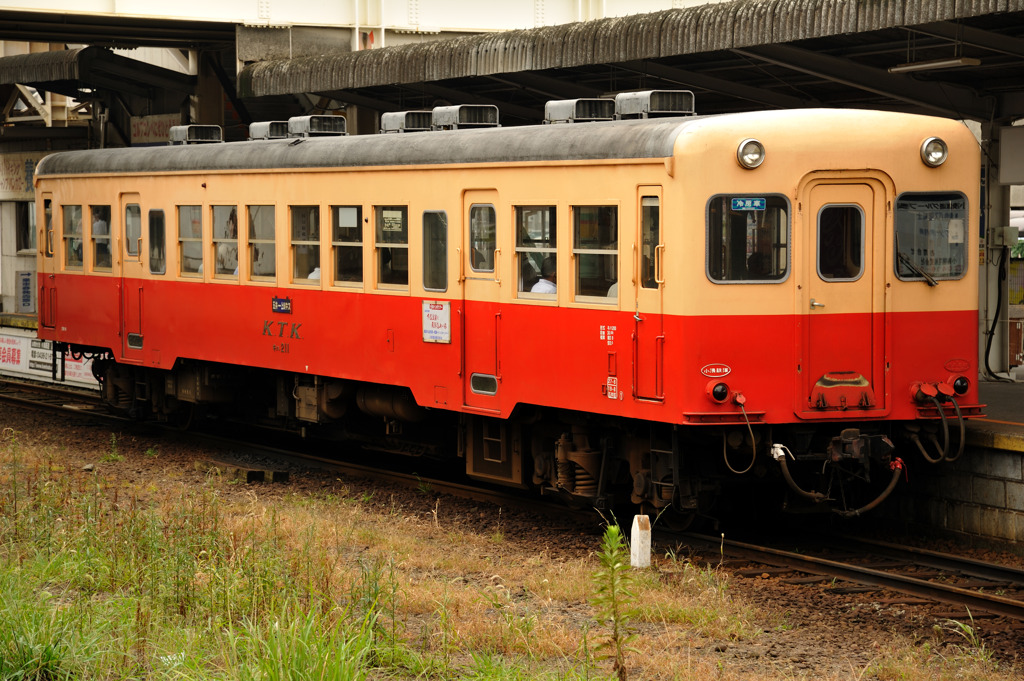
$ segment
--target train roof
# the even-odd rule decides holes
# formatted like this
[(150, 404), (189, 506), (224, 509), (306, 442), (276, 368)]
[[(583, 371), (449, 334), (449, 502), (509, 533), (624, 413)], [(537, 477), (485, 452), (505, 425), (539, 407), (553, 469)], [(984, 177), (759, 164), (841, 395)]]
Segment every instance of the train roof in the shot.
[(676, 138), (685, 128), (706, 117), (682, 117), (447, 131), (304, 138), (60, 152), (45, 156), (36, 168), (36, 176), (91, 174), (224, 171), (262, 169), (378, 166), (579, 160), (663, 158), (672, 156)]

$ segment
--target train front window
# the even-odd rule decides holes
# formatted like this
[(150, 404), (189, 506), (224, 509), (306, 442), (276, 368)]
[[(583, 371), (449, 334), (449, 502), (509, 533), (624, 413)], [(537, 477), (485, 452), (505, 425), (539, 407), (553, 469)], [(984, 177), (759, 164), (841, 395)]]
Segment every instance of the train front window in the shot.
[(82, 207), (78, 205), (66, 205), (62, 207), (63, 219), (64, 265), (66, 269), (81, 270), (83, 265), (82, 218)]
[(179, 270), (181, 275), (186, 276), (202, 275), (203, 270), (202, 223), (202, 213), (201, 206), (195, 205), (183, 205), (178, 207)]
[(362, 210), (361, 206), (332, 206), (332, 246), (334, 254), (334, 283), (342, 285), (363, 282)]
[(212, 206), (213, 242), (215, 262), (215, 276), (222, 277), (233, 277), (238, 275), (238, 245), (237, 222), (237, 207), (229, 205)]
[(707, 276), (716, 283), (739, 283), (779, 282), (785, 279), (788, 271), (789, 205), (785, 197), (764, 195), (756, 196), (717, 195), (709, 201), (707, 209)]
[(376, 218), (376, 232), (377, 276), (378, 284), (385, 286), (408, 286), (408, 208), (404, 206), (377, 206), (375, 210)]
[(112, 255), (110, 247), (110, 219), (111, 211), (110, 206), (95, 205), (90, 207), (91, 217), (91, 236), (93, 248), (93, 270), (109, 271), (112, 267)]
[(617, 297), (617, 257), (618, 249), (617, 226), (617, 206), (573, 206), (573, 252), (575, 256), (575, 298), (584, 302), (613, 302)]
[(897, 276), (902, 280), (925, 281), (932, 284), (941, 279), (958, 279), (964, 276), (967, 266), (968, 213), (966, 196), (958, 193), (906, 193), (897, 198), (895, 214), (895, 264)]
[(141, 207), (137, 204), (127, 204), (125, 207), (125, 246), (127, 255), (138, 257), (140, 253), (140, 248), (142, 232)]
[(293, 281), (300, 283), (319, 283), (321, 278), (320, 265), (320, 223), (319, 206), (291, 206), (292, 251)]
[(819, 277), (826, 281), (852, 281), (860, 278), (863, 272), (864, 252), (864, 215), (860, 207), (855, 205), (828, 205), (821, 209), (818, 216), (817, 253), (817, 265)]
[(493, 272), (496, 243), (496, 213), (494, 207), (488, 204), (473, 204), (470, 209), (470, 237), (472, 250), (471, 257), (471, 268), (478, 272)]
[(247, 207), (249, 225), (248, 234), (248, 240), (250, 271), (250, 278), (254, 280), (272, 280), (276, 277), (275, 238), (275, 207), (271, 205), (251, 205)]

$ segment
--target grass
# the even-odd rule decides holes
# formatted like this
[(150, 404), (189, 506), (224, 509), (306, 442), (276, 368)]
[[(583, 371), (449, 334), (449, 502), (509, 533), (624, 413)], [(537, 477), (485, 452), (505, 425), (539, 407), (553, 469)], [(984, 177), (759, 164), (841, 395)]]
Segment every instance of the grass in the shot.
[[(154, 455), (122, 438), (78, 457), (49, 445), (26, 444), (24, 435), (6, 429), (0, 439), (0, 681), (160, 679), (188, 680), (443, 679), (587, 681), (628, 675), (634, 679), (791, 679), (800, 674), (764, 665), (757, 674), (706, 651), (715, 640), (754, 645), (764, 636), (766, 615), (732, 598), (726, 572), (692, 564), (671, 551), (650, 570), (631, 571), (622, 566), (628, 551), (620, 537), (593, 556), (570, 560), (520, 548), (499, 519), (496, 531), (461, 531), (441, 503), (417, 515), (367, 493), (286, 494), (272, 500), (251, 488), (244, 496), (215, 477), (196, 487), (165, 479), (157, 485), (123, 484), (101, 472), (85, 473), (69, 460), (107, 457), (108, 464)], [(918, 641), (886, 650), (867, 668), (852, 669), (852, 678), (949, 678), (968, 669), (967, 679), (1004, 679), (973, 626), (949, 625), (963, 639), (959, 648), (926, 649)]]

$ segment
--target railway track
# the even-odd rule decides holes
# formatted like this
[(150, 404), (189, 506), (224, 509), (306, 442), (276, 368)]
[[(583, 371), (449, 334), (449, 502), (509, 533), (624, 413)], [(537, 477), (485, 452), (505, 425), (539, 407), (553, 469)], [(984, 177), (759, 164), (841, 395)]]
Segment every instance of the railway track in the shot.
[(983, 612), (1024, 622), (1024, 570), (986, 563), (953, 555), (854, 537), (831, 537), (821, 540), (812, 547), (790, 550), (695, 534), (684, 534), (686, 540), (730, 557), (772, 567), (775, 574), (786, 572), (804, 573), (812, 577), (786, 580), (792, 582), (841, 580), (833, 589), (843, 589), (841, 582), (888, 590), (929, 601), (964, 607), (975, 613)]
[[(830, 590), (850, 589), (849, 584), (888, 590), (917, 598), (1024, 621), (1024, 570), (990, 564), (953, 555), (853, 537), (831, 537), (818, 540), (813, 547), (790, 550), (691, 533), (659, 533), (655, 540), (668, 541), (679, 539), (706, 551), (765, 566), (774, 574), (801, 573), (810, 576), (785, 579), (792, 583), (839, 580)], [(186, 437), (231, 451), (243, 466), (253, 466), (252, 460), (321, 468), (378, 482), (397, 485), (499, 505), (577, 518), (583, 514), (565, 507), (500, 489), (493, 489), (447, 480), (436, 476), (405, 473), (267, 444), (268, 439), (252, 434), (245, 440), (216, 434), (168, 429), (177, 437)], [(32, 408), (85, 415), (150, 428), (155, 424), (137, 422), (110, 414), (99, 401), (97, 393), (0, 380), (0, 401)], [(378, 456), (354, 449), (352, 459)], [(739, 572), (762, 573), (761, 567)], [(592, 510), (586, 515), (593, 521)]]
[(455, 482), (429, 474), (406, 473), (359, 463), (347, 459), (376, 460), (381, 453), (363, 450), (355, 445), (346, 458), (332, 458), (281, 445), (267, 444), (280, 439), (281, 431), (266, 432), (258, 428), (247, 427), (246, 432), (230, 436), (199, 430), (186, 430), (149, 421), (138, 421), (111, 413), (102, 403), (97, 392), (93, 391), (0, 379), (0, 401), (28, 408), (94, 417), (127, 427), (146, 429), (159, 428), (165, 435), (188, 438), (198, 444), (220, 448), (230, 453), (210, 463), (214, 465), (223, 464), (242, 470), (271, 472), (271, 468), (283, 468), (284, 464), (321, 469), (374, 481), (489, 503), (504, 507), (551, 513), (555, 511), (564, 516), (582, 516), (580, 512), (573, 511), (562, 505), (503, 489)]

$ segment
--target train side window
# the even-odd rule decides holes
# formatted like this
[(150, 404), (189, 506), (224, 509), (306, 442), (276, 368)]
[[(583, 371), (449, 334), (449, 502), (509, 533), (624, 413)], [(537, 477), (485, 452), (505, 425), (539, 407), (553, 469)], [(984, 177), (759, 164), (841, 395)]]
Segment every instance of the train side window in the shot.
[(194, 276), (203, 274), (202, 217), (202, 210), (200, 205), (183, 205), (178, 207), (178, 239), (179, 271), (182, 276)]
[(155, 274), (166, 274), (166, 240), (165, 215), (163, 210), (149, 210), (149, 272)]
[(660, 212), (659, 197), (653, 196), (642, 196), (641, 201), (641, 248), (640, 281), (643, 288), (658, 288), (657, 276), (658, 247), (661, 243), (660, 238)]
[(442, 292), (447, 290), (447, 217), (444, 211), (426, 211), (423, 215), (423, 285), (425, 290)]
[(91, 217), (91, 233), (94, 270), (110, 271), (112, 267), (112, 254), (110, 246), (110, 221), (111, 211), (110, 206), (100, 205), (94, 205), (90, 207)]
[(584, 302), (607, 302), (616, 299), (618, 254), (617, 225), (617, 206), (573, 206), (573, 252), (575, 256), (575, 298)]
[(82, 207), (78, 205), (63, 205), (62, 209), (63, 215), (63, 229), (62, 234), (64, 245), (64, 265), (65, 269), (81, 270), (83, 265), (82, 220)]
[(852, 281), (860, 278), (863, 272), (864, 248), (864, 215), (860, 207), (855, 205), (827, 205), (821, 209), (818, 216), (817, 255), (817, 267), (820, 278), (827, 281)]
[(706, 259), (707, 275), (711, 281), (718, 283), (759, 283), (784, 281), (788, 272), (788, 256), (789, 220), (788, 201), (782, 196), (747, 196), (717, 195), (709, 201), (707, 209), (707, 244)]
[(213, 239), (212, 239), (215, 258), (215, 277), (236, 277), (238, 272), (237, 206), (215, 205), (212, 209)]
[(291, 237), (292, 251), (293, 281), (297, 283), (317, 283), (321, 280), (320, 263), (320, 229), (319, 206), (291, 206)]
[(519, 293), (534, 293), (551, 299), (555, 296), (556, 248), (556, 210), (554, 206), (517, 206), (514, 208), (516, 225), (516, 248), (519, 282), (518, 289)]
[(966, 196), (959, 193), (906, 193), (897, 197), (895, 215), (895, 266), (898, 279), (917, 281), (924, 280), (959, 279), (964, 276), (968, 266), (967, 254), (969, 218)]
[(140, 253), (140, 247), (142, 232), (141, 209), (138, 204), (127, 204), (125, 207), (125, 246), (127, 255), (138, 257)]
[(378, 283), (382, 285), (408, 286), (408, 208), (404, 206), (376, 206), (375, 210), (376, 216), (376, 242)]
[(247, 209), (248, 213), (248, 243), (250, 270), (250, 279), (255, 280), (274, 280), (276, 275), (275, 205), (248, 205)]
[(46, 197), (43, 202), (44, 208), (44, 236), (45, 244), (44, 253), (45, 257), (52, 257), (54, 252), (54, 247), (53, 210), (52, 199)]
[(362, 213), (362, 206), (332, 206), (332, 245), (334, 256), (334, 284), (360, 283), (363, 281)]
[(493, 272), (496, 243), (496, 214), (493, 205), (487, 204), (475, 204), (470, 207), (470, 228), (471, 254), (470, 263), (473, 270), (479, 272)]

